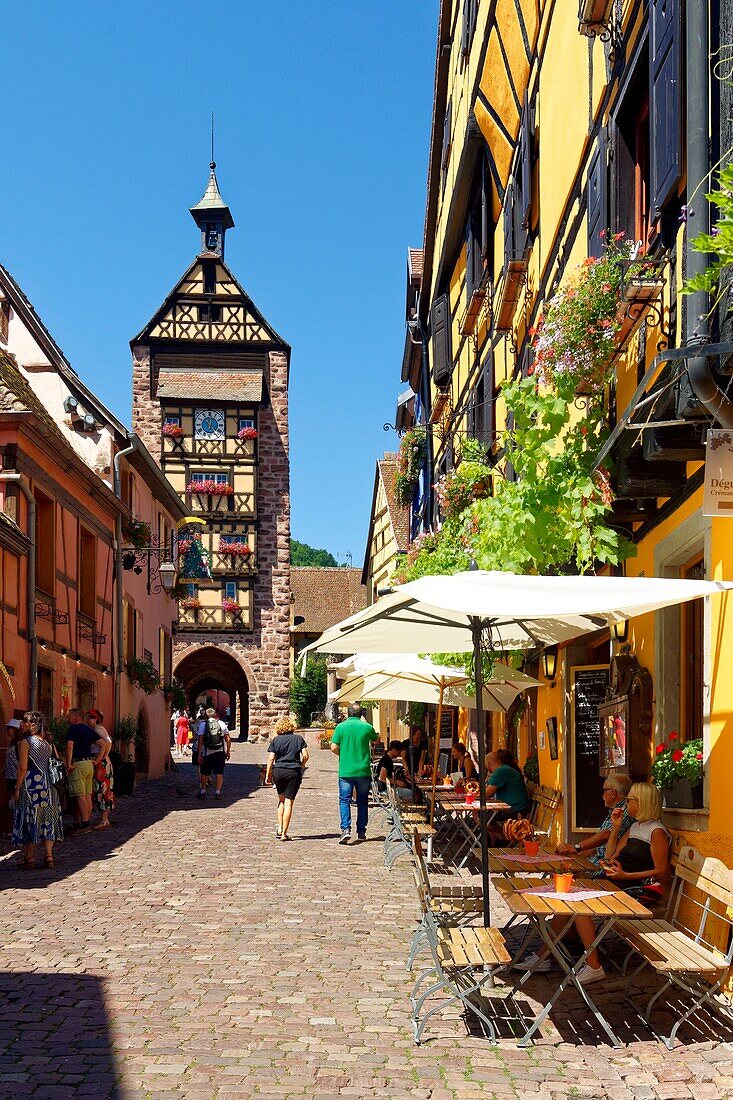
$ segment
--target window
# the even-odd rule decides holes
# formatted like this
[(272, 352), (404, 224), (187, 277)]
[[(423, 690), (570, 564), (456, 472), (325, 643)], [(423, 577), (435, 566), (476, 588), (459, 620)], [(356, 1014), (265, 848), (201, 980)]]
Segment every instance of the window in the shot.
[(54, 703), (53, 680), (53, 673), (51, 669), (43, 666), (39, 666), (37, 672), (37, 688), (38, 708), (49, 720), (55, 713)]
[(198, 597), (198, 585), (195, 583), (186, 583), (185, 590), (186, 598), (194, 599)]
[(181, 417), (178, 415), (165, 415), (164, 420), (164, 424), (179, 427), (181, 426)]
[(130, 510), (134, 512), (134, 476), (126, 465), (121, 469), (120, 478), (121, 499)]
[(242, 543), (247, 541), (247, 535), (243, 533), (241, 534), (234, 533), (230, 534), (225, 534), (221, 533), (219, 537), (219, 541), (223, 545)]
[(453, 369), (452, 354), (451, 310), (448, 294), (442, 294), (434, 300), (431, 309), (432, 378), (435, 384), (441, 388), (447, 387), (450, 382)]
[(159, 643), (158, 666), (160, 671), (161, 681), (165, 687), (170, 687), (172, 676), (172, 659), (171, 636), (164, 628), (159, 627)]
[(92, 619), (96, 618), (96, 538), (91, 532), (80, 526), (79, 533), (78, 579), (78, 603), (79, 611), (84, 615)]
[(483, 364), (472, 393), (472, 398), (469, 409), (468, 430), (470, 435), (484, 444), (490, 449), (494, 442), (495, 432), (494, 361), (491, 352)]
[(650, 210), (650, 137), (649, 114), (649, 60), (648, 47), (644, 46), (624, 91), (615, 114), (613, 131), (614, 199), (615, 204), (614, 221), (616, 231), (622, 232), (630, 239), (641, 242), (645, 250), (651, 232)]
[(237, 585), (235, 581), (227, 581), (224, 585), (224, 595), (226, 599), (232, 599), (236, 600), (238, 595), (237, 590)]
[(123, 651), (125, 660), (129, 661), (136, 656), (136, 612), (131, 602), (127, 599), (123, 597)]
[(79, 678), (77, 681), (76, 692), (77, 694), (76, 705), (86, 712), (95, 705), (95, 685), (93, 681)]
[(198, 306), (198, 311), (199, 321), (208, 322), (219, 322), (221, 319), (221, 307), (217, 305), (211, 305), (207, 304)]
[(452, 101), (449, 101), (447, 107), (444, 119), (444, 124), (443, 139), (441, 157), (441, 183), (443, 190), (446, 184), (448, 167), (450, 159), (452, 136)]
[(479, 0), (463, 0), (462, 34), (461, 39), (461, 51), (463, 56), (467, 57), (470, 51), (476, 27)]
[(216, 268), (213, 262), (203, 263), (204, 294), (212, 294), (216, 292)]
[(524, 261), (528, 249), (531, 219), (532, 149), (532, 111), (525, 93), (524, 105), (521, 118), (516, 157), (512, 174), (505, 196), (504, 221), (505, 249), (505, 268), (509, 262)]
[(55, 554), (56, 550), (55, 533), (55, 506), (54, 501), (37, 490), (34, 495), (36, 506), (36, 575), (35, 579), (36, 587), (51, 596), (55, 595)]
[(192, 482), (197, 483), (204, 483), (210, 481), (223, 485), (228, 484), (229, 480), (228, 474), (219, 472), (213, 473), (202, 472), (201, 471), (192, 473)]
[(248, 428), (255, 429), (255, 422), (253, 418), (239, 418), (238, 423), (238, 430), (241, 431)]
[[(684, 604), (680, 609), (681, 616), (680, 723), (680, 732), (685, 741), (703, 736), (704, 684), (704, 600), (700, 599)], [(705, 580), (705, 568), (703, 555), (698, 555), (679, 570), (683, 579)]]
[(467, 303), (470, 302), (473, 292), (481, 286), (489, 266), (492, 247), (492, 221), (490, 211), (490, 180), (486, 158), (482, 156), (478, 165), (473, 187), (473, 199), (466, 226), (466, 287)]

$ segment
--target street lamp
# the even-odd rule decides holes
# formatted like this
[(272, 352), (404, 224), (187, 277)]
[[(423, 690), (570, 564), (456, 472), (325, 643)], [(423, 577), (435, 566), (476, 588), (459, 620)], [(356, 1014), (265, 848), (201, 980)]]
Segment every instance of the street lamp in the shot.
[(172, 591), (175, 586), (177, 569), (175, 564), (171, 561), (164, 561), (160, 563), (158, 570), (163, 588), (167, 592)]
[(611, 632), (613, 639), (617, 642), (622, 644), (626, 642), (628, 637), (628, 620), (622, 620), (611, 624)]

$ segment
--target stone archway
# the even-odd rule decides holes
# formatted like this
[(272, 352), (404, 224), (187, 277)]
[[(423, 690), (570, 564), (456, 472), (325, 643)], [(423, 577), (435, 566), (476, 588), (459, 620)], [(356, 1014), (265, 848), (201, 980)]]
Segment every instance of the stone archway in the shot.
[(221, 646), (203, 646), (196, 648), (183, 655), (173, 671), (185, 689), (189, 708), (193, 706), (199, 694), (208, 690), (220, 690), (228, 694), (230, 702), (230, 728), (243, 740), (247, 740), (249, 728), (249, 706), (250, 684), (246, 671), (235, 657)]

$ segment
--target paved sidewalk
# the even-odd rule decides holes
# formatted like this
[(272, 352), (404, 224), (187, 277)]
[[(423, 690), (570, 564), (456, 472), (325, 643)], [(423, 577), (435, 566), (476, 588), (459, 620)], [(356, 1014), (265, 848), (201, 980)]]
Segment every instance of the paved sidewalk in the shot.
[(568, 996), (566, 1013), (532, 1050), (520, 1050), (507, 1038), (495, 1049), (479, 1035), (470, 1036), (456, 1011), (433, 1017), (423, 1047), (415, 1048), (407, 1025), (411, 982), (403, 965), (416, 910), (409, 867), (403, 860), (391, 875), (383, 869), (381, 844), (373, 826), (366, 844), (340, 848), (334, 758), (316, 748), (296, 805), (292, 844), (274, 840), (274, 792), (260, 788), (256, 766), (266, 755), (262, 745), (235, 745), (222, 803), (196, 801), (191, 766), (140, 788), (133, 800), (121, 800), (114, 829), (63, 842), (54, 872), (17, 873), (10, 855), (0, 865), (0, 1098), (197, 1098), (228, 1100), (251, 1097), (379, 1097), (442, 1100), (506, 1097), (708, 1098), (733, 1096), (733, 1045), (706, 1043), (679, 1047), (671, 1054), (647, 1036), (621, 1051), (575, 1042), (582, 1018), (577, 997)]

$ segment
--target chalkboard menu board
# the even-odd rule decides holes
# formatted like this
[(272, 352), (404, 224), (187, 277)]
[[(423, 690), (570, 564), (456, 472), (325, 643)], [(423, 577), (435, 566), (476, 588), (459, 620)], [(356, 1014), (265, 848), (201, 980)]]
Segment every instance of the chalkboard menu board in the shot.
[(452, 742), (453, 738), (455, 719), (457, 712), (456, 708), (452, 706), (444, 706), (441, 716), (441, 722), (440, 735), (441, 743), (445, 740)]
[(603, 778), (600, 774), (600, 756), (601, 726), (598, 711), (598, 706), (604, 702), (609, 684), (609, 666), (605, 665), (573, 666), (570, 671), (571, 676), (572, 784), (573, 810), (573, 829), (596, 828), (604, 816), (602, 794)]

